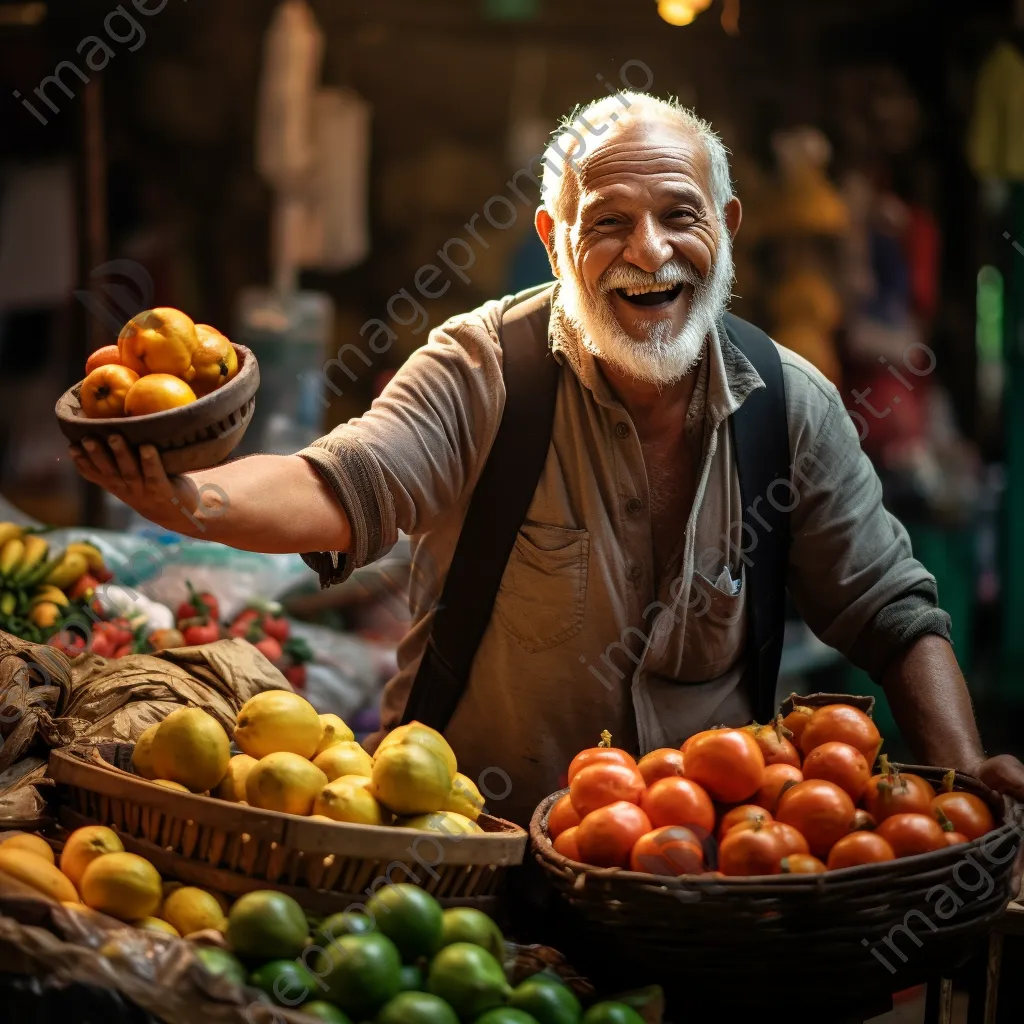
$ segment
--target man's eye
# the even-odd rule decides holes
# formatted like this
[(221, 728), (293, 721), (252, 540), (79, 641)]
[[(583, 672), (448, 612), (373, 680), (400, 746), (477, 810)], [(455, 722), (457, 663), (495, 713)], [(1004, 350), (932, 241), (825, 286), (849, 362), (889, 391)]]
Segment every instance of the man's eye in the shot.
[(596, 222), (595, 226), (613, 226), (619, 223), (618, 218), (609, 215), (601, 218)]
[(694, 210), (682, 208), (680, 209), (674, 210), (668, 215), (670, 219), (684, 219), (693, 220), (697, 219), (697, 214)]

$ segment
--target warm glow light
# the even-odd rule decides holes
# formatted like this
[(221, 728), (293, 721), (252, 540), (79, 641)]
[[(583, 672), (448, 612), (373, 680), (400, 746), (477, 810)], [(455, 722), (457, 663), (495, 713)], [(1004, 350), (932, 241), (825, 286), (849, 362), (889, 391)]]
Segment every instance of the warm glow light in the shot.
[(711, 0), (658, 0), (658, 12), (662, 19), (674, 26), (684, 26), (690, 24), (698, 14), (710, 6)]

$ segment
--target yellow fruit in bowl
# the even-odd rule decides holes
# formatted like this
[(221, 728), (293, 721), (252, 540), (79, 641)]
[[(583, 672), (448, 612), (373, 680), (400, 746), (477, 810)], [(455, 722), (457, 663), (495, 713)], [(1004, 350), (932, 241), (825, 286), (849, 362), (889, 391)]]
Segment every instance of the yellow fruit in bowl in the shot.
[(186, 793), (191, 793), (192, 791), (187, 787), (175, 781), (163, 779), (153, 779), (152, 781), (154, 785), (173, 790)]
[(477, 787), (471, 779), (461, 773), (457, 773), (453, 781), (451, 792), (442, 810), (459, 813), (474, 821), (478, 818), (484, 807), (484, 800)]
[(234, 737), (236, 743), (243, 752), (258, 759), (275, 752), (290, 752), (306, 759), (313, 757), (320, 743), (323, 727), (317, 712), (310, 703), (296, 693), (284, 690), (268, 690), (257, 694), (244, 704), (238, 713)]
[(9, 847), (6, 844), (0, 848), (0, 872), (6, 873), (25, 885), (57, 901), (78, 902), (78, 895), (73, 884), (56, 866), (37, 854), (21, 848)]
[(464, 815), (454, 812), (443, 811), (433, 813), (401, 818), (395, 821), (395, 826), (439, 833), (445, 835), (461, 835), (482, 834), (483, 832), (479, 825)]
[(150, 916), (131, 921), (132, 926), (142, 930), (165, 934), (180, 938), (181, 935), (175, 927), (167, 922), (157, 917)]
[(125, 852), (114, 852), (97, 858), (86, 868), (81, 881), (82, 901), (91, 908), (126, 922), (155, 915), (162, 901), (162, 885), (160, 875), (150, 862), (138, 855)]
[(312, 812), (314, 802), (328, 781), (326, 775), (307, 759), (289, 751), (278, 751), (263, 757), (248, 773), (246, 788), (247, 802), (254, 807), (306, 816)]
[(372, 775), (373, 760), (359, 744), (353, 741), (346, 741), (332, 746), (315, 757), (312, 762), (324, 772), (330, 782), (347, 774), (368, 777)]
[(385, 812), (369, 790), (371, 780), (365, 776), (347, 775), (335, 779), (327, 784), (316, 799), (313, 808), (314, 813), (335, 821), (368, 825), (383, 825), (385, 821)]
[(39, 836), (31, 833), (19, 833), (6, 839), (0, 839), (0, 848), (11, 849), (21, 849), (39, 856), (46, 860), (51, 864), (55, 864), (55, 857), (52, 849), (46, 841)]
[(116, 418), (125, 416), (127, 396), (139, 379), (139, 375), (128, 367), (116, 364), (107, 364), (92, 370), (84, 380), (79, 391), (79, 400), (83, 414), (89, 418)]
[(213, 796), (233, 802), (241, 802), (246, 800), (246, 780), (250, 770), (258, 763), (256, 759), (247, 754), (237, 754), (230, 758), (226, 774), (212, 793)]
[(314, 758), (333, 745), (344, 742), (352, 742), (355, 738), (353, 731), (339, 716), (332, 714), (320, 714), (319, 716), (322, 726), (322, 734), (320, 742), (314, 754)]
[(167, 780), (179, 783), (194, 793), (214, 788), (224, 777), (230, 760), (230, 744), (226, 733), (217, 720), (200, 708), (181, 708), (171, 713), (160, 725), (152, 741), (151, 753), (153, 769), (160, 780)]
[(227, 919), (218, 900), (211, 893), (196, 887), (184, 886), (177, 889), (166, 898), (160, 911), (161, 917), (176, 929), (180, 935), (186, 937), (195, 932), (211, 929), (223, 932), (227, 926)]
[(442, 735), (434, 729), (419, 722), (415, 721), (405, 725), (397, 727), (387, 734), (378, 746), (378, 752), (396, 744), (409, 742), (421, 745), (432, 751), (443, 759), (452, 778), (456, 775), (458, 770), (456, 757), (452, 749)]
[(142, 416), (184, 406), (195, 401), (197, 396), (187, 383), (174, 375), (161, 373), (152, 373), (140, 378), (127, 392), (124, 402), (124, 413), (129, 416)]
[(144, 731), (136, 742), (132, 756), (132, 763), (135, 769), (142, 778), (150, 780), (156, 778), (156, 773), (152, 763), (152, 742), (161, 723), (157, 722)]
[(79, 828), (70, 835), (65, 843), (60, 859), (60, 869), (72, 882), (76, 887), (80, 886), (83, 875), (92, 862), (102, 856), (114, 853), (124, 852), (123, 843), (113, 830), (105, 826), (96, 825)]
[(372, 792), (379, 802), (397, 815), (414, 815), (438, 811), (446, 802), (451, 791), (452, 777), (444, 760), (429, 747), (414, 742), (392, 744), (385, 749), (379, 749), (373, 765)]
[(204, 324), (196, 324), (195, 328), (198, 339), (198, 343), (192, 355), (191, 371), (186, 378), (198, 396), (207, 395), (235, 377), (238, 371), (238, 361), (236, 352), (228, 338), (214, 328)]
[(191, 366), (193, 354), (198, 344), (198, 339), (193, 321), (181, 311), (168, 307), (159, 307), (136, 314), (121, 330), (118, 340), (118, 349), (122, 363), (140, 375), (159, 373), (183, 377)]

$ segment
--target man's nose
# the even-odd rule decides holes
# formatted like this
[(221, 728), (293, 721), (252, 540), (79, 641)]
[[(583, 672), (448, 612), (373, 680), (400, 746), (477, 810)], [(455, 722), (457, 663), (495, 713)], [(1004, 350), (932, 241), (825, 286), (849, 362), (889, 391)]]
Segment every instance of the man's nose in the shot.
[(674, 252), (664, 228), (654, 216), (646, 216), (637, 221), (627, 240), (623, 256), (626, 261), (649, 273), (654, 273), (673, 258)]

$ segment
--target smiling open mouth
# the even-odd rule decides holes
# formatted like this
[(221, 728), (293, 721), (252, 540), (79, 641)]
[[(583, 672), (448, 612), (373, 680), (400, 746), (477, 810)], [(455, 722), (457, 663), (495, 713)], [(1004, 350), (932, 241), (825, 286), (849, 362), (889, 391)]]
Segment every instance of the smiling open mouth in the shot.
[(683, 289), (683, 283), (670, 288), (659, 290), (643, 290), (620, 288), (614, 289), (617, 295), (624, 300), (635, 306), (648, 308), (661, 306), (669, 304), (677, 298)]

